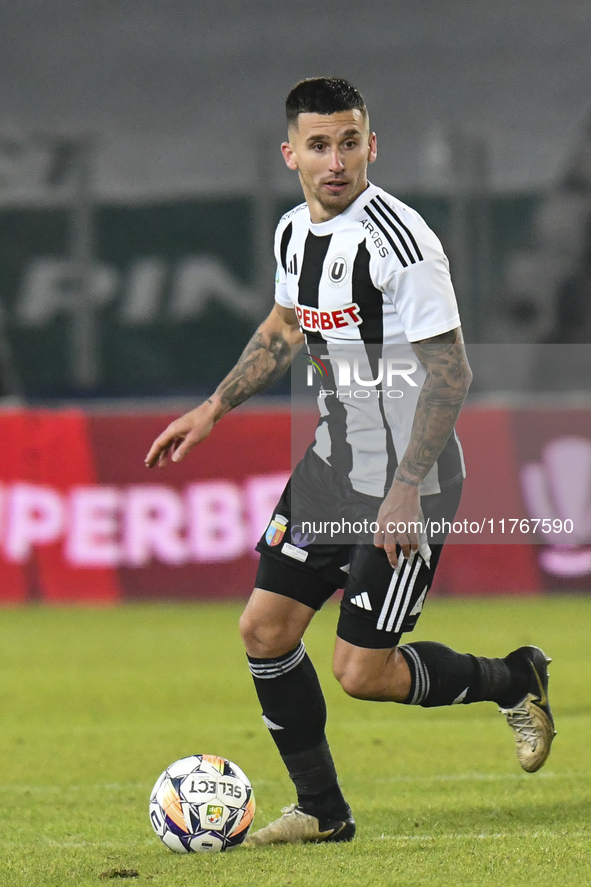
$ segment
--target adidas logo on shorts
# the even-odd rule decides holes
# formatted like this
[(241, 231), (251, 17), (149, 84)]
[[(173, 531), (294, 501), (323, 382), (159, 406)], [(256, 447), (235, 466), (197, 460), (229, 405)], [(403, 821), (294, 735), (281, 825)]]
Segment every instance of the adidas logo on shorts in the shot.
[(365, 610), (372, 611), (372, 606), (367, 592), (363, 591), (362, 593), (356, 596), (351, 599), (351, 603), (356, 606)]

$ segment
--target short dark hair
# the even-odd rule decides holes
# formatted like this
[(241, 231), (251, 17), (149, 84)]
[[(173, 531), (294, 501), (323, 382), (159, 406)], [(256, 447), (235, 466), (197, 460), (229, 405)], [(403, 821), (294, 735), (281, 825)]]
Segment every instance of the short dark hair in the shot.
[(324, 115), (328, 115), (344, 111), (358, 109), (367, 118), (367, 109), (363, 98), (359, 91), (349, 82), (343, 78), (331, 77), (306, 78), (295, 85), (286, 98), (286, 113), (288, 126), (295, 124), (300, 113), (314, 113)]

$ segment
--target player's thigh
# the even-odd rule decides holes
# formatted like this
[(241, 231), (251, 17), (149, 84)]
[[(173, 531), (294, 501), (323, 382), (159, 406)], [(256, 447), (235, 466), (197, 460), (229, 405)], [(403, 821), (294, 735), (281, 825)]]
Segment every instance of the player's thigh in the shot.
[(417, 552), (409, 559), (401, 559), (398, 570), (393, 570), (384, 551), (371, 545), (360, 545), (355, 548), (351, 560), (349, 576), (344, 591), (337, 630), (337, 636), (355, 646), (370, 649), (390, 649), (395, 648), (404, 632), (412, 631), (421, 612), (429, 589), (432, 583), (441, 546), (433, 546), (428, 562)]
[(256, 658), (274, 658), (289, 652), (298, 645), (314, 614), (339, 587), (335, 579), (327, 579), (323, 574), (323, 569), (330, 568), (336, 556), (339, 563), (348, 555), (336, 550), (337, 546), (320, 546), (311, 546), (312, 551), (307, 552), (311, 568), (304, 570), (290, 557), (281, 552), (261, 554), (254, 590), (241, 618), (240, 625), (242, 638), (249, 655)]
[(428, 562), (417, 552), (408, 560), (401, 560), (398, 570), (393, 570), (384, 551), (370, 545), (356, 546), (351, 562), (350, 572), (341, 605), (333, 663), (334, 674), (349, 695), (363, 699), (403, 701), (410, 691), (410, 674), (406, 662), (397, 649), (402, 634), (414, 628), (433, 578), (440, 547), (433, 546)]
[(240, 620), (240, 630), (248, 655), (257, 658), (275, 658), (291, 651), (298, 645), (316, 610), (290, 597), (260, 588), (254, 588)]
[[(445, 535), (439, 535), (437, 544), (430, 538), (430, 556), (425, 558), (417, 551), (408, 559), (400, 559), (399, 568), (393, 570), (384, 551), (370, 544), (355, 546), (352, 553), (348, 577), (345, 587), (337, 632), (338, 637), (354, 646), (369, 649), (395, 649), (402, 635), (413, 630), (421, 613), (429, 590), (433, 582)], [(442, 493), (422, 499), (426, 517), (451, 522), (457, 509), (461, 493), (461, 485), (456, 485)]]

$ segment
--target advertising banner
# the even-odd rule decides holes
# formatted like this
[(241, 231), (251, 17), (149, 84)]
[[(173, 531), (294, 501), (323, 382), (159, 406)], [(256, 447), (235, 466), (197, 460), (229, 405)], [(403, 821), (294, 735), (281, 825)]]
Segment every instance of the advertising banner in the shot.
[[(246, 195), (136, 203), (98, 203), (88, 208), (91, 233), (84, 287), (93, 354), (95, 380), (80, 385), (79, 368), (78, 318), (81, 300), (74, 225), (75, 205), (0, 207), (0, 295), (3, 311), (3, 329), (20, 389), (28, 398), (68, 398), (78, 394), (114, 397), (166, 396), (208, 391), (233, 365), (248, 338), (273, 304), (273, 269), (266, 284), (256, 276), (262, 253), (257, 246), (257, 202)], [(491, 219), (496, 271), (500, 278), (510, 249), (526, 242), (536, 196), (518, 195), (491, 198)], [(450, 203), (442, 196), (409, 195), (405, 196), (443, 238), (449, 235)], [(342, 324), (354, 317), (337, 311), (333, 318), (306, 313), (310, 325)], [(302, 199), (279, 198), (274, 207), (275, 220)], [(271, 234), (267, 235), (265, 261), (274, 264)]]
[[(38, 601), (50, 603), (106, 603), (145, 599), (219, 599), (248, 596), (256, 574), (255, 542), (269, 527), (275, 505), (289, 475), (294, 440), (301, 454), (313, 437), (316, 418), (308, 409), (284, 409), (239, 410), (227, 416), (184, 462), (161, 469), (146, 470), (143, 460), (152, 441), (175, 416), (163, 414), (86, 413), (82, 411), (13, 410), (0, 414), (3, 456), (0, 472), (0, 601), (6, 605)], [(465, 407), (458, 425), (467, 471), (462, 501), (440, 563), (432, 593), (445, 595), (532, 594), (545, 590), (591, 590), (591, 409), (578, 407), (516, 409)]]
[(6, 443), (0, 475), (0, 600), (9, 603), (43, 600), (51, 603), (81, 601), (110, 603), (123, 599), (154, 598), (224, 598), (248, 595), (257, 572), (254, 545), (266, 527), (269, 515), (289, 476), (289, 412), (246, 412), (229, 416), (187, 461), (167, 469), (148, 471), (143, 461), (151, 442), (175, 416), (169, 415), (86, 415), (81, 412), (22, 411), (0, 415), (0, 430)]

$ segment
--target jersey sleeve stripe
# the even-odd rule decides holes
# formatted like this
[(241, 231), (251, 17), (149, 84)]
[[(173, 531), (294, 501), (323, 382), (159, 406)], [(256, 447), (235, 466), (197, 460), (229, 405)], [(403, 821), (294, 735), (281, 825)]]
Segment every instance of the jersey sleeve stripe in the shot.
[(416, 252), (419, 261), (423, 261), (423, 256), (413, 235), (409, 228), (405, 225), (393, 209), (377, 194), (376, 199), (383, 207), (386, 213), (392, 217), (401, 227), (407, 234)]
[(287, 273), (287, 252), (293, 229), (293, 225), (291, 221), (285, 229), (281, 238), (280, 249), (280, 253), (281, 263), (285, 272)]
[(411, 250), (403, 234), (386, 214), (382, 208), (378, 205), (376, 201), (373, 201), (372, 204), (375, 209), (383, 218), (382, 226), (381, 230), (385, 233), (384, 224), (390, 228), (390, 230), (394, 232), (407, 255), (411, 264), (415, 264), (417, 261), (417, 257)]
[(398, 248), (391, 235), (385, 227), (384, 223), (379, 220), (369, 207), (369, 205), (364, 208), (367, 214), (383, 234), (392, 247), (403, 267), (407, 267), (409, 263), (404, 257)]

